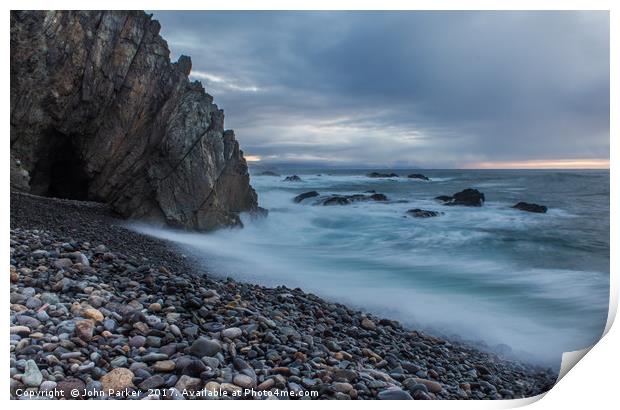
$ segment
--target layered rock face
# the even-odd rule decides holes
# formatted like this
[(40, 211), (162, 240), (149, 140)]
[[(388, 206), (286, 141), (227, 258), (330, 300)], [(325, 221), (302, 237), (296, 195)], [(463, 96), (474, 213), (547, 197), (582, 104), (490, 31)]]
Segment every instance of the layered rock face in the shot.
[(203, 230), (240, 223), (239, 212), (258, 210), (256, 193), (250, 185), (246, 162), (232, 131), (224, 130), (224, 115), (198, 82), (190, 82), (191, 59), (182, 55), (176, 63), (171, 63), (166, 41), (159, 36), (160, 24), (141, 11), (21, 11), (11, 13), (11, 188), (39, 195), (106, 202), (124, 217), (161, 221), (173, 226)]

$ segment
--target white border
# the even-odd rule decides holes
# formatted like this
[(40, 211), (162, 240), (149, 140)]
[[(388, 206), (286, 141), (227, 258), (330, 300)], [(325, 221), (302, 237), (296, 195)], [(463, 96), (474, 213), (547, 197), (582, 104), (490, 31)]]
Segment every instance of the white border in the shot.
[[(224, 10), (246, 9), (333, 10), (363, 9), (368, 10), (386, 9), (391, 10), (553, 10), (611, 10), (611, 135), (617, 136), (618, 123), (613, 113), (618, 113), (618, 84), (613, 75), (619, 71), (618, 56), (618, 28), (620, 9), (618, 2), (599, 0), (582, 1), (576, 0), (552, 1), (514, 0), (498, 1), (487, 0), (467, 1), (450, 0), (436, 1), (405, 1), (385, 0), (373, 2), (361, 0), (324, 0), (288, 2), (280, 0), (265, 0), (258, 2), (231, 0), (225, 2), (180, 0), (174, 1), (124, 1), (110, 0), (105, 2), (63, 1), (26, 1), (7, 2), (1, 23), (3, 36), (0, 55), (8, 56), (10, 47), (9, 26), (9, 9), (102, 9), (197, 10), (201, 9)], [(618, 157), (618, 142), (611, 138), (610, 158), (611, 162), (611, 265), (610, 312), (605, 332), (606, 336), (591, 349), (587, 359), (580, 362), (546, 396), (545, 400), (538, 401), (541, 397), (520, 400), (483, 402), (475, 401), (444, 402), (438, 401), (411, 404), (407, 402), (391, 402), (390, 406), (401, 408), (416, 406), (443, 408), (508, 408), (521, 406), (535, 402), (534, 408), (611, 408), (618, 404), (615, 394), (619, 361), (620, 334), (617, 328), (610, 328), (616, 313), (618, 301), (618, 269), (616, 257), (618, 249), (617, 212), (618, 208), (617, 181), (613, 159)], [(180, 406), (201, 407), (207, 406), (233, 408), (244, 406), (270, 407), (291, 406), (291, 402), (255, 401), (251, 403), (237, 402), (174, 402)], [(2, 208), (2, 226), (4, 233), (0, 247), (6, 256), (5, 261), (9, 259), (9, 235), (9, 190), (5, 189), (3, 197)], [(16, 402), (9, 404), (17, 408), (21, 403), (57, 409), (85, 405), (80, 401)], [(3, 106), (5, 138), (9, 140), (10, 103), (9, 96), (5, 94)], [(563, 370), (570, 369), (586, 353), (582, 351), (566, 354), (563, 363)], [(327, 406), (362, 407), (382, 405), (386, 403), (370, 401), (357, 401), (356, 405), (322, 401)], [(9, 94), (9, 64), (6, 60), (2, 67), (3, 91)], [(173, 402), (135, 402), (131, 405), (160, 407), (169, 405)], [(6, 401), (9, 396), (9, 384), (5, 372), (0, 389)], [(2, 331), (4, 339), (8, 343), (9, 315), (4, 313)], [(5, 187), (9, 186), (9, 162), (5, 161), (2, 171)], [(112, 403), (105, 401), (91, 401), (87, 405), (97, 408), (109, 407)], [(316, 401), (296, 401), (295, 407), (316, 407)], [(0, 355), (6, 372), (9, 366), (9, 354)], [(117, 402), (113, 405), (123, 407), (130, 405), (128, 401)], [(2, 299), (8, 299), (8, 292), (4, 291)]]

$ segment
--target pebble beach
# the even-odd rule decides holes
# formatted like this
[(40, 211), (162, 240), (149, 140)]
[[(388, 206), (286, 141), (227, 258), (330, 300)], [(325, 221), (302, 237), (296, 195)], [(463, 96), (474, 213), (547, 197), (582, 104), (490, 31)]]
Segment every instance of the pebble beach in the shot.
[(550, 369), (503, 359), (491, 353), (409, 329), (388, 318), (377, 317), (319, 297), (297, 288), (267, 287), (211, 275), (173, 244), (131, 231), (105, 204), (37, 197), (27, 194), (11, 193), (10, 272), (10, 382), (12, 399), (46, 398), (55, 399), (371, 399), (511, 399), (535, 396), (551, 389), (557, 376)]

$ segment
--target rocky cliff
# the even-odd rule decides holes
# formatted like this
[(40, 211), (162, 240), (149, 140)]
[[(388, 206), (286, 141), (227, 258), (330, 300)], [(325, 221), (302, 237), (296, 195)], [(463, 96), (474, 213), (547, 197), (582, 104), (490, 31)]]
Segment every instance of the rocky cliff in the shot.
[(11, 188), (39, 195), (106, 202), (124, 217), (161, 221), (173, 226), (204, 230), (240, 223), (239, 212), (258, 210), (256, 193), (250, 185), (246, 162), (232, 131), (224, 130), (224, 115), (198, 82), (190, 82), (191, 59), (182, 55), (177, 62), (171, 64), (167, 42), (159, 36), (160, 24), (141, 11), (22, 11), (11, 13), (11, 105), (10, 124)]

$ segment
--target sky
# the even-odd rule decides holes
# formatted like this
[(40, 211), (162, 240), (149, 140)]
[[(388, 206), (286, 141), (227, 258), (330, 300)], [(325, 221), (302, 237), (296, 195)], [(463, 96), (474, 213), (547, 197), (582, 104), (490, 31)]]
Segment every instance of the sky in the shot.
[(167, 40), (173, 60), (182, 54), (191, 56), (193, 65), (190, 79), (201, 81), (226, 116), (226, 128), (233, 129), (249, 162), (264, 164), (293, 163), (357, 167), (481, 168), (583, 168), (608, 167), (610, 138), (609, 111), (609, 12), (517, 12), (513, 11), (487, 12), (277, 12), (161, 11), (152, 13), (162, 24), (161, 35)]

